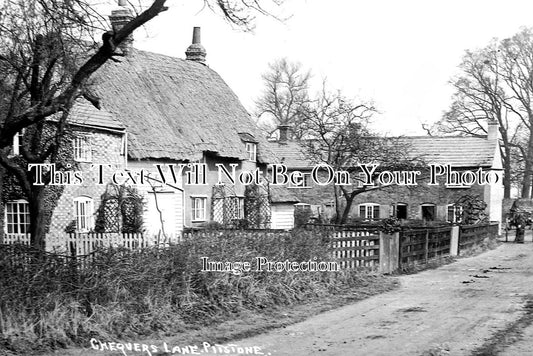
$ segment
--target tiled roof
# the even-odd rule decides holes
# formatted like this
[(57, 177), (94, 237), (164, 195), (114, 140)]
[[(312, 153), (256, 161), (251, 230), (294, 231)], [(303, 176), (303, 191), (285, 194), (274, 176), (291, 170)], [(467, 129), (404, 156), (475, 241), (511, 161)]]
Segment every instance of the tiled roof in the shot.
[(294, 169), (301, 169), (310, 168), (315, 165), (311, 159), (306, 154), (306, 149), (300, 142), (296, 141), (289, 141), (282, 143), (276, 142), (278, 141), (273, 142), (269, 142), (271, 151), (274, 153), (275, 159), (274, 163), (279, 163), (283, 164), (289, 168)]
[[(410, 157), (420, 159), (427, 164), (433, 163), (440, 164), (449, 164), (453, 167), (491, 167), (495, 157), (497, 145), (496, 140), (488, 140), (484, 138), (451, 136), (443, 137), (417, 136), (407, 136), (399, 139), (400, 142), (404, 142), (409, 151)], [(270, 142), (271, 149), (274, 153), (276, 157), (276, 162), (285, 164), (288, 168), (295, 169), (302, 169), (312, 167), (315, 165), (305, 154), (305, 147), (300, 143), (296, 141), (290, 141), (283, 144), (276, 142)]]
[(497, 144), (497, 140), (487, 140), (486, 138), (455, 136), (432, 137), (428, 136), (408, 136), (401, 139), (406, 142), (409, 148), (410, 157), (422, 159), (425, 163), (448, 164), (454, 167), (491, 167), (493, 163), (496, 152)]
[(202, 158), (204, 152), (210, 152), (216, 155), (246, 160), (246, 152), (241, 137), (243, 133), (258, 141), (258, 161), (263, 162), (270, 162), (271, 154), (259, 129), (234, 93), (219, 75), (207, 66), (200, 63), (133, 49), (119, 63), (108, 61), (95, 76), (94, 87), (104, 106), (108, 110), (125, 125), (128, 133), (128, 146), (130, 159), (156, 159), (197, 160)]
[(125, 126), (110, 113), (104, 109), (99, 110), (87, 101), (83, 99), (78, 99), (72, 108), (68, 120), (69, 124), (112, 129), (119, 130), (124, 130)]

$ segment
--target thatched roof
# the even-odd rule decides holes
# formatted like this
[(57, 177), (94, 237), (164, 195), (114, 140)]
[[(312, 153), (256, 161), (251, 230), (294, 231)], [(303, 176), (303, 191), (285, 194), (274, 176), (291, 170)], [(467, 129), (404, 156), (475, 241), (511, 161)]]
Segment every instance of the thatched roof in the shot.
[(200, 63), (134, 49), (118, 63), (109, 61), (97, 74), (94, 83), (94, 89), (101, 98), (103, 106), (125, 125), (129, 136), (128, 145), (130, 159), (167, 159), (191, 161), (201, 159), (204, 151), (224, 157), (243, 159), (247, 158), (242, 136), (255, 139), (258, 143), (258, 161), (268, 163), (271, 159), (271, 154), (261, 133), (235, 94), (215, 71)]

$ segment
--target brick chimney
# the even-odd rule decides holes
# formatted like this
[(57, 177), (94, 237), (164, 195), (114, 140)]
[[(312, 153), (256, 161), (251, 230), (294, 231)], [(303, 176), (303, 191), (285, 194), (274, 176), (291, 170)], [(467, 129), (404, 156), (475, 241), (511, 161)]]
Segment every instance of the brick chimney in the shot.
[(290, 126), (288, 125), (280, 125), (278, 126), (279, 132), (279, 138), (278, 142), (281, 143), (285, 143), (288, 141), (289, 135), (289, 130)]
[(205, 65), (206, 56), (206, 52), (205, 48), (201, 44), (201, 38), (200, 27), (194, 27), (193, 32), (192, 44), (188, 47), (185, 53), (186, 55), (186, 59), (189, 60), (199, 62)]
[(489, 119), (488, 121), (487, 132), (487, 139), (490, 140), (497, 140), (499, 137), (499, 126), (497, 121)]
[[(127, 8), (127, 4), (126, 0), (119, 0), (118, 3), (119, 8), (112, 11), (110, 16), (109, 16), (113, 31), (118, 32), (123, 26), (134, 18), (133, 14), (131, 9)], [(133, 43), (133, 35), (129, 35), (119, 46), (123, 52), (123, 53), (127, 55), (131, 48)]]

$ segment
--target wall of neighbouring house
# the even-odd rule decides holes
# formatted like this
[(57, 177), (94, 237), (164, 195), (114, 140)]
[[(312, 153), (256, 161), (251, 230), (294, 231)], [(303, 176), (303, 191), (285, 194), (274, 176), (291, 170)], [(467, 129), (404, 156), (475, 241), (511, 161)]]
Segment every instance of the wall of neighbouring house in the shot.
[[(259, 165), (255, 162), (221, 157), (205, 154), (203, 161), (207, 166), (208, 170), (206, 176), (207, 185), (186, 185), (184, 180), (184, 208), (185, 206), (184, 223), (186, 227), (201, 227), (213, 220), (212, 212), (213, 202), (213, 188), (218, 182), (218, 169), (216, 164), (222, 164), (231, 172), (230, 164), (237, 164), (236, 171), (236, 176), (245, 171), (254, 171)], [(207, 197), (207, 202), (206, 217), (205, 221), (192, 221), (192, 199), (195, 197)], [(244, 197), (246, 187), (237, 180), (234, 186), (224, 175), (222, 180), (226, 185), (226, 194), (235, 194), (235, 196)]]
[[(297, 197), (300, 203), (309, 204), (314, 217), (318, 217), (319, 216), (327, 221), (331, 219), (335, 213), (335, 198), (333, 185), (320, 185), (310, 180), (310, 187), (291, 187), (287, 185), (288, 188), (295, 197)], [(319, 172), (318, 176), (321, 181), (325, 181), (326, 177), (325, 172)], [(297, 171), (304, 173), (311, 173), (311, 169), (298, 169)], [(289, 169), (288, 173), (294, 172), (296, 170)]]
[[(357, 196), (354, 201), (351, 211), (350, 216), (355, 218), (359, 218), (359, 208), (360, 204), (370, 203), (379, 204), (380, 208), (380, 214), (379, 218), (387, 218), (391, 216), (393, 205), (400, 203), (407, 204), (407, 219), (422, 219), (422, 204), (434, 204), (436, 207), (436, 220), (446, 220), (447, 216), (447, 206), (450, 204), (455, 204), (457, 200), (466, 195), (473, 195), (485, 201), (488, 205), (487, 210), (490, 220), (495, 221), (500, 221), (503, 195), (503, 190), (497, 185), (493, 186), (487, 185), (474, 185), (468, 188), (452, 188), (446, 187), (443, 180), (439, 180), (439, 185), (435, 186), (428, 186), (423, 180), (419, 184), (411, 187), (399, 186), (392, 186), (377, 190), (363, 193)], [(501, 195), (498, 193), (501, 189)]]
[(484, 187), (484, 199), (488, 206), (488, 213), (490, 221), (503, 221), (502, 218), (503, 210), (504, 190), (503, 185), (488, 185)]
[(57, 240), (62, 236), (66, 236), (66, 228), (75, 220), (74, 203), (74, 199), (78, 197), (84, 196), (92, 198), (94, 202), (94, 211), (96, 214), (101, 202), (101, 197), (106, 190), (106, 185), (98, 185), (97, 182), (96, 170), (91, 171), (91, 164), (109, 164), (113, 167), (108, 170), (118, 169), (123, 170), (125, 162), (123, 147), (123, 134), (91, 129), (91, 130), (79, 128), (74, 131), (81, 132), (90, 138), (91, 146), (91, 162), (77, 162), (76, 166), (72, 169), (82, 171), (84, 182), (80, 185), (67, 185), (64, 190), (53, 212), (48, 236), (53, 240)]
[[(469, 188), (446, 188), (443, 179), (439, 179), (439, 186), (428, 186), (422, 179), (418, 185), (409, 188), (396, 185), (378, 190), (362, 193), (355, 198), (350, 213), (350, 218), (359, 218), (359, 205), (367, 203), (380, 205), (380, 218), (388, 218), (391, 214), (392, 205), (400, 203), (407, 204), (408, 219), (422, 219), (422, 204), (436, 204), (436, 219), (445, 220), (447, 216), (447, 205), (455, 203), (458, 199), (467, 194), (477, 196), (488, 204), (488, 213), (491, 221), (501, 221), (503, 193), (503, 185), (499, 184), (493, 185), (475, 185)], [(323, 217), (329, 218), (335, 213), (332, 204), (334, 200), (333, 185), (321, 186), (312, 182), (310, 188), (290, 188), (294, 195), (299, 198), (301, 203), (307, 203), (316, 208), (320, 207)], [(501, 173), (496, 171), (499, 176), (501, 182)], [(325, 177), (322, 173), (319, 177)]]

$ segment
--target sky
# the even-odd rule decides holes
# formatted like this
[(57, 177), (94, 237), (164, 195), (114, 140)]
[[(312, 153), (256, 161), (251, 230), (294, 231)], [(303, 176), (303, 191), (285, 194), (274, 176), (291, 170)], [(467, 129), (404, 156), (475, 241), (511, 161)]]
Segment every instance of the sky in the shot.
[(251, 113), (254, 109), (254, 101), (260, 96), (263, 89), (261, 74), (266, 71), (268, 63), (282, 57), (298, 62), (313, 73), (313, 86), (316, 90), (325, 77), (331, 90), (341, 89), (346, 96), (358, 100), (372, 100), (379, 111), (373, 121), (374, 128), (381, 132), (396, 135), (424, 135), (421, 124), (438, 121), (450, 104), (453, 90), (448, 82), (459, 73), (458, 66), (465, 51), (485, 47), (491, 39), (510, 37), (524, 26), (533, 26), (533, 0), (449, 0), (445, 1), (411, 0), (288, 0), (279, 8), (274, 8), (274, 13), (287, 20), (281, 21), (271, 17), (257, 15), (254, 33), (247, 33), (234, 29), (217, 14), (206, 8), (201, 0), (168, 0), (169, 10), (160, 15), (135, 34), (135, 47), (141, 49), (182, 58), (191, 41), (193, 26), (201, 26), (202, 42), (207, 52), (207, 64), (221, 75)]

